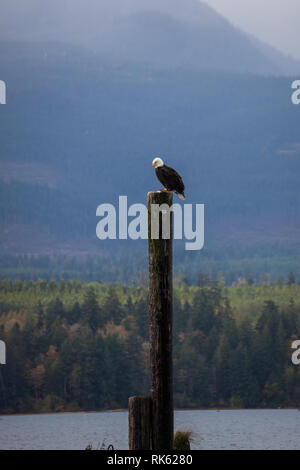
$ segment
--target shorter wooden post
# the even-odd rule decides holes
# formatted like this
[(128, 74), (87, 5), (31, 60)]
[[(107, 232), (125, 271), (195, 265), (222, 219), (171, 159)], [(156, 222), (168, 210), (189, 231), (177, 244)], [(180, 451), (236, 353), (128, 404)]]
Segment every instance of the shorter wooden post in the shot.
[(129, 397), (129, 450), (151, 450), (151, 397), (135, 397)]

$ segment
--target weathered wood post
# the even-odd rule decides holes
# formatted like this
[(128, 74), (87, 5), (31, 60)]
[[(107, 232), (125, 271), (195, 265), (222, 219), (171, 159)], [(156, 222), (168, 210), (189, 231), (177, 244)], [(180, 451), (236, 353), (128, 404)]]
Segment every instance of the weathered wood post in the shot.
[[(150, 325), (150, 346), (152, 414), (152, 450), (173, 450), (174, 425), (173, 408), (173, 374), (172, 351), (173, 295), (172, 270), (172, 243), (173, 221), (172, 212), (168, 209), (172, 206), (173, 196), (172, 192), (148, 192), (148, 236), (149, 258), (149, 303)], [(158, 212), (158, 207), (163, 209)]]
[(149, 299), (150, 333), (151, 393), (151, 397), (129, 397), (129, 450), (173, 450), (174, 425), (173, 406), (173, 374), (172, 351), (173, 297), (172, 262), (172, 243), (173, 219), (171, 209), (174, 195), (170, 192), (148, 192), (148, 236), (149, 258)]
[(137, 396), (129, 398), (129, 450), (151, 450), (151, 397), (138, 397)]

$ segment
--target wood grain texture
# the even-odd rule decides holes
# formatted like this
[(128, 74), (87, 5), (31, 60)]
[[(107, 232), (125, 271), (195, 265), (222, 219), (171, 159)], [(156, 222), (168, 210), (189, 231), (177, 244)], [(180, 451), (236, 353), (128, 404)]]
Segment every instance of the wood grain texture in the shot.
[(151, 397), (140, 397), (136, 396), (129, 398), (129, 450), (151, 450)]
[(155, 204), (172, 206), (173, 196), (172, 192), (150, 192), (148, 196), (149, 276), (149, 298), (150, 344), (151, 380), (152, 416), (152, 450), (172, 450), (173, 446), (174, 425), (173, 408), (173, 374), (172, 351), (173, 305), (172, 262), (172, 236), (173, 222), (172, 213), (170, 213), (171, 235), (169, 239), (162, 239), (161, 226), (158, 239), (151, 239), (151, 205)]

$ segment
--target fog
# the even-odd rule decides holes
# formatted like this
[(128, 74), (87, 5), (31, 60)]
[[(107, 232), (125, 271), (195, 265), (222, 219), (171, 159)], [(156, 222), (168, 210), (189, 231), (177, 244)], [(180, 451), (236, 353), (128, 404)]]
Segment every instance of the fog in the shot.
[[(0, 3), (0, 38), (17, 39), (22, 36), (28, 26), (30, 33), (29, 37), (39, 36), (35, 30), (40, 26), (45, 27), (45, 37), (49, 36), (47, 27), (51, 25), (52, 31), (56, 30), (60, 23), (59, 29), (65, 31), (66, 40), (72, 28), (80, 29), (84, 37), (93, 22), (102, 30), (105, 24), (110, 29), (113, 19), (112, 11), (117, 11), (120, 15), (136, 12), (148, 4), (147, 9), (160, 10), (161, 12), (172, 11), (175, 17), (185, 20), (197, 17), (197, 10), (195, 6), (196, 0), (112, 0), (108, 1), (102, 0), (53, 0), (49, 1), (33, 0), (11, 0)], [(278, 49), (300, 59), (300, 30), (299, 26), (300, 6), (300, 0), (205, 0), (208, 5), (214, 8), (231, 22), (240, 28), (254, 35)], [(211, 12), (203, 10), (206, 24), (210, 23)]]
[[(0, 41), (58, 42), (87, 48), (95, 53), (100, 53), (116, 60), (123, 60), (133, 62), (152, 62), (170, 66), (195, 66), (209, 68), (217, 68), (254, 73), (290, 75), (298, 74), (300, 66), (296, 61), (290, 60), (276, 51), (255, 40), (255, 36), (283, 51), (300, 58), (298, 51), (299, 33), (296, 25), (300, 7), (297, 0), (264, 0), (264, 5), (258, 4), (258, 0), (207, 0), (207, 3), (195, 0), (10, 0), (0, 3)], [(242, 33), (243, 30), (252, 33), (252, 36)], [(217, 8), (217, 13), (212, 7)]]
[(299, 45), (300, 41), (300, 0), (206, 0), (206, 3), (222, 14), (234, 24), (246, 31), (253, 34), (260, 39), (288, 54), (300, 59), (300, 49)]

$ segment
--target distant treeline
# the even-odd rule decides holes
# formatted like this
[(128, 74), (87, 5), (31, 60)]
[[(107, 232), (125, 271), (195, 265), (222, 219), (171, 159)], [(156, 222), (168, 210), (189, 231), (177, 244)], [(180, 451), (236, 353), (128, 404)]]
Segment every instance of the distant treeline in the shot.
[[(107, 250), (101, 250), (93, 254), (82, 256), (66, 254), (41, 254), (37, 255), (23, 254), (16, 255), (4, 253), (0, 253), (0, 280), (8, 279), (26, 281), (42, 279), (50, 282), (53, 278), (57, 281), (79, 280), (87, 282), (101, 281), (106, 283), (117, 282), (127, 285), (133, 283), (144, 286), (147, 275), (147, 251), (144, 241), (137, 246), (130, 246), (122, 247), (109, 246)], [(211, 249), (205, 249), (197, 253), (183, 251), (175, 244), (175, 275), (177, 284), (183, 282), (189, 285), (197, 285), (199, 265), (204, 276), (216, 280), (222, 278), (228, 287), (242, 278), (249, 279), (257, 283), (273, 282), (277, 280), (284, 283), (292, 270), (297, 283), (300, 281), (300, 254), (297, 250), (280, 247), (273, 245), (266, 247), (252, 249), (238, 246), (224, 249), (216, 246)]]
[[(0, 339), (7, 343), (7, 365), (0, 365), (0, 413), (43, 411), (92, 410), (126, 407), (129, 395), (149, 394), (148, 315), (146, 287), (124, 286), (119, 284), (87, 283), (79, 281), (42, 281), (14, 282), (8, 280), (0, 282)], [(183, 283), (174, 288), (174, 357), (175, 407), (300, 407), (300, 366), (293, 365), (291, 343), (300, 337), (300, 289), (291, 273), (287, 283), (255, 285), (249, 278), (229, 288), (220, 280), (214, 283), (199, 275), (198, 287), (190, 287)]]

